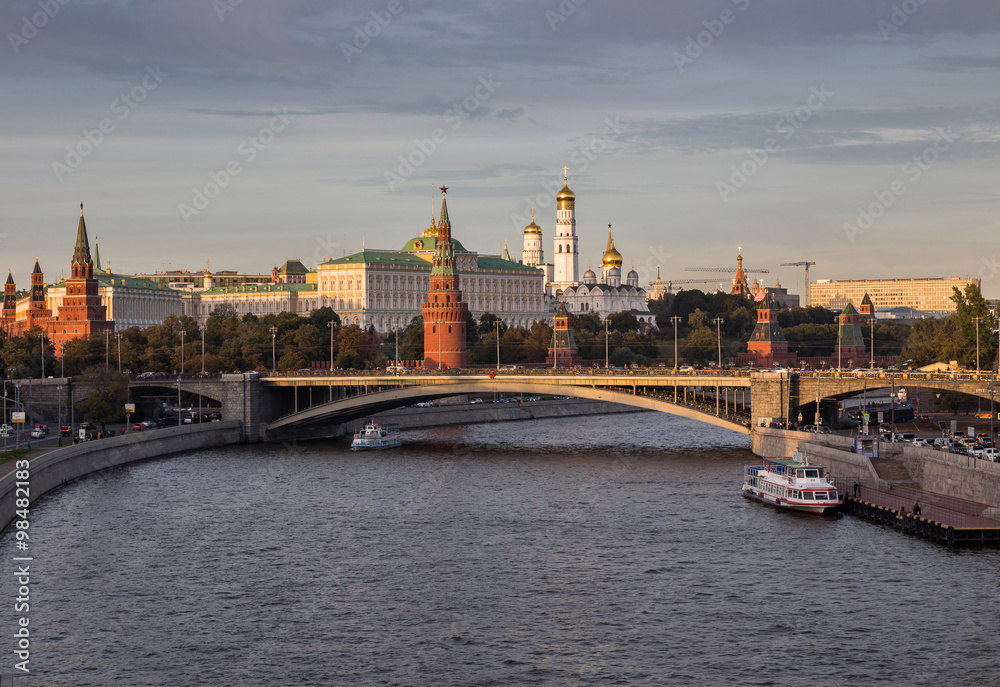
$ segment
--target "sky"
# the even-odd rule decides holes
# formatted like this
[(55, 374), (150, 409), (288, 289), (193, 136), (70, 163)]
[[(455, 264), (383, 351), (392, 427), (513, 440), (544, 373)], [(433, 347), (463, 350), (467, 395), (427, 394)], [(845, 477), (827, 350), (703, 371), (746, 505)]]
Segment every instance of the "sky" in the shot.
[(427, 227), (441, 199), (431, 189), (446, 185), (454, 236), (472, 251), (521, 255), (523, 229), (534, 206), (547, 261), (551, 262), (557, 192), (566, 166), (574, 193), (581, 266), (598, 265), (612, 224), (616, 246), (642, 281), (712, 278), (699, 289), (729, 282), (725, 274), (685, 272), (687, 267), (732, 268), (739, 248), (755, 276), (802, 293), (804, 271), (781, 263), (811, 261), (814, 279), (980, 277), (984, 296), (1000, 298), (998, 155), (1000, 151), (1000, 3), (971, 0), (673, 0), (425, 0), (5, 0), (0, 7), (0, 84), (0, 253), (22, 287), (37, 256), (50, 283), (68, 270), (82, 201), (91, 238), (99, 237), (101, 258), (120, 274), (182, 268), (264, 272), (292, 257), (311, 265), (363, 248), (398, 248)]

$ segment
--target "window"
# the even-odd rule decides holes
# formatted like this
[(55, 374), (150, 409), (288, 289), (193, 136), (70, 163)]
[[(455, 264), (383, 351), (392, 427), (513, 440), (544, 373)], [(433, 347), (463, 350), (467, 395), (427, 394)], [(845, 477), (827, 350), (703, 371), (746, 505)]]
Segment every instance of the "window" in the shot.
[(450, 324), (448, 327), (448, 333), (451, 334), (452, 332), (452, 327)]

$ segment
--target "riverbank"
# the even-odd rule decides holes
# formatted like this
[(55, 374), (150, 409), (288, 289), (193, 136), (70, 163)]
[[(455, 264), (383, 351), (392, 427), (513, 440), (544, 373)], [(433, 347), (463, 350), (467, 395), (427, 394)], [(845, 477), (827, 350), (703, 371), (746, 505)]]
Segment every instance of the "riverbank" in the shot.
[(240, 443), (240, 421), (231, 421), (172, 428), (101, 439), (41, 452), (28, 456), (27, 478), (21, 465), (0, 477), (0, 529), (4, 528), (14, 519), (18, 498), (25, 498), (25, 488), (32, 503), (50, 490), (83, 476), (120, 465), (180, 452)]

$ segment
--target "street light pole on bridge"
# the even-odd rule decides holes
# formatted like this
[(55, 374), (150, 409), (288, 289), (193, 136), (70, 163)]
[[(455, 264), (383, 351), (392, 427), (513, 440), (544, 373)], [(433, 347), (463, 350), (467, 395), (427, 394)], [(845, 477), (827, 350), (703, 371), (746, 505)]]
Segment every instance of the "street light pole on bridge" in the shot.
[(716, 317), (713, 321), (717, 326), (718, 348), (718, 358), (719, 362), (718, 364), (720, 369), (722, 368), (721, 345), (721, 325), (724, 321), (722, 317)]
[(676, 373), (678, 370), (678, 324), (681, 318), (675, 315), (670, 318), (671, 322), (673, 323), (674, 329), (675, 339), (674, 372)]

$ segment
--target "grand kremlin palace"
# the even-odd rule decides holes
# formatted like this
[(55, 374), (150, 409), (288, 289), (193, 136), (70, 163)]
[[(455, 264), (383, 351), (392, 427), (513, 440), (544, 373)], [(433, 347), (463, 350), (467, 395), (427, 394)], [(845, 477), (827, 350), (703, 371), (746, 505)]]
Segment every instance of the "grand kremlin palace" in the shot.
[[(381, 334), (405, 328), (413, 318), (421, 315), (421, 305), (428, 293), (432, 259), (436, 248), (436, 226), (407, 242), (400, 251), (369, 249), (319, 264), (315, 283), (248, 284), (239, 286), (216, 287), (184, 295), (185, 313), (202, 323), (220, 305), (240, 315), (250, 312), (257, 314), (284, 312), (306, 314), (319, 307), (331, 307), (345, 324), (356, 324), (364, 328), (374, 326)], [(552, 313), (544, 292), (545, 276), (543, 271), (503, 257), (478, 255), (455, 241), (456, 262), (460, 275), (460, 288), (472, 314), (477, 318), (486, 311), (495, 314), (510, 326), (530, 327), (536, 320), (551, 321)]]

